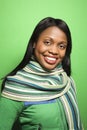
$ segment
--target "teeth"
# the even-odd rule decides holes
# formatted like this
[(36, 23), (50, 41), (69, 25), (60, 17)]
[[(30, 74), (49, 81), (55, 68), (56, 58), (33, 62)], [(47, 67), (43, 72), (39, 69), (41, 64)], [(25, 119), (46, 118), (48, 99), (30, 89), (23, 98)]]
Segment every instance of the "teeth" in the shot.
[(56, 59), (57, 58), (47, 57), (48, 60), (52, 60), (55, 61)]

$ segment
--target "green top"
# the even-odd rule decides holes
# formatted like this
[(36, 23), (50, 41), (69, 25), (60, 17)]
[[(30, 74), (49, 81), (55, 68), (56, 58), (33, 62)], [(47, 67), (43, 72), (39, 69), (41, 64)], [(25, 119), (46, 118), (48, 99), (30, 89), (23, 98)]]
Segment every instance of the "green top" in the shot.
[[(11, 76), (7, 76), (7, 79), (6, 79), (4, 88), (1, 94), (0, 109), (0, 130), (11, 130), (13, 125), (18, 116), (23, 130), (68, 130), (66, 129), (73, 130), (82, 130), (82, 123), (81, 123), (79, 111), (76, 96), (75, 86), (74, 82), (72, 78), (67, 76), (66, 72), (63, 69), (61, 64), (56, 67), (55, 69), (48, 71), (43, 69), (37, 61), (31, 60), (23, 69), (18, 71), (15, 75)], [(4, 113), (6, 113), (5, 115), (4, 117)]]
[[(0, 130), (12, 130), (13, 125), (18, 117), (21, 125), (22, 130), (68, 130), (67, 121), (66, 123), (65, 114), (63, 108), (59, 99), (52, 100), (44, 102), (40, 102), (32, 105), (33, 104), (29, 104), (29, 102), (23, 102), (11, 100), (3, 97), (1, 97), (0, 102)], [(18, 129), (19, 130), (19, 128), (16, 128), (16, 130)], [(5, 113), (5, 117), (4, 115)]]

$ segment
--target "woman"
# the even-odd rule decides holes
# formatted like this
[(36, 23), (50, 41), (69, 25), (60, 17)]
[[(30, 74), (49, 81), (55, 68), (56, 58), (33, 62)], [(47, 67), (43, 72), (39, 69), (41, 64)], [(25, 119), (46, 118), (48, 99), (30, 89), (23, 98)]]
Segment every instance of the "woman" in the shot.
[[(27, 49), (24, 57), (20, 64), (10, 73), (6, 76), (3, 82), (2, 87), (3, 87), (1, 95), (0, 104), (0, 130), (11, 130), (15, 121), (19, 119), (20, 125), (22, 130), (82, 130), (82, 128), (76, 97), (75, 87), (73, 79), (71, 77), (71, 70), (70, 57), (72, 46), (71, 36), (70, 31), (66, 23), (62, 20), (49, 17), (47, 17), (39, 22), (34, 30), (32, 35), (29, 41)], [(3, 114), (6, 113), (5, 115)]]

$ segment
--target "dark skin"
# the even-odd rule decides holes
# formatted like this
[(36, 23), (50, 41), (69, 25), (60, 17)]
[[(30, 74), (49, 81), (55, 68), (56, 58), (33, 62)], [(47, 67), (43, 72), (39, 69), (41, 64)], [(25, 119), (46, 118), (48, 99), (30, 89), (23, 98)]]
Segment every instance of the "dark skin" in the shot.
[(40, 35), (38, 39), (37, 43), (34, 43), (35, 52), (34, 53), (37, 60), (40, 64), (43, 67), (48, 70), (52, 70), (53, 69), (60, 63), (61, 63), (65, 55), (67, 46), (67, 38), (65, 33), (57, 27), (55, 26), (51, 27), (50, 27), (43, 31)]

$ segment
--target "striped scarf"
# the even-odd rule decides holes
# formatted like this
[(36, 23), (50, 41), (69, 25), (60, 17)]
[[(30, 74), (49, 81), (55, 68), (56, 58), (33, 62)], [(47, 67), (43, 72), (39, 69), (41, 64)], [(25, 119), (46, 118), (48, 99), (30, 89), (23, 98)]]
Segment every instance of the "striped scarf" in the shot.
[(15, 76), (8, 76), (7, 79), (5, 83), (5, 87), (2, 93), (2, 96), (15, 100), (20, 101), (27, 101), (31, 102), (44, 101), (53, 99), (58, 98), (61, 102), (64, 109), (65, 113), (69, 128), (69, 130), (82, 130), (81, 122), (80, 119), (79, 112), (77, 104), (75, 92), (74, 83), (71, 77), (68, 77), (67, 75), (62, 68), (61, 64), (57, 66), (54, 70), (48, 71), (43, 69), (38, 63), (33, 60), (28, 64), (23, 68), (24, 69), (18, 71)]

